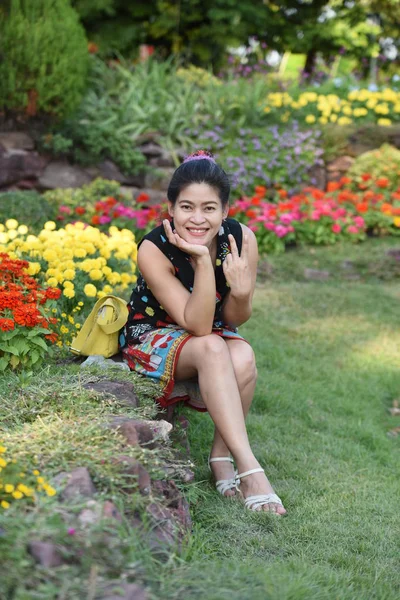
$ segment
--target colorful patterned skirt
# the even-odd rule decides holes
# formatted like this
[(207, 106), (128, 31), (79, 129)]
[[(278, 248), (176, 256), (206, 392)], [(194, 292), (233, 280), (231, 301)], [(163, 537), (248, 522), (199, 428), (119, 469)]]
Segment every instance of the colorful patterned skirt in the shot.
[[(141, 338), (141, 343), (131, 345), (122, 349), (124, 360), (131, 370), (146, 376), (156, 379), (161, 385), (161, 394), (156, 400), (164, 409), (180, 401), (184, 401), (187, 405), (196, 410), (203, 412), (207, 410), (201, 397), (197, 381), (191, 380), (175, 382), (175, 371), (181, 351), (188, 340), (194, 336), (178, 326), (172, 326), (156, 329), (145, 333)], [(215, 328), (212, 333), (227, 339), (246, 340), (235, 331), (228, 328)]]

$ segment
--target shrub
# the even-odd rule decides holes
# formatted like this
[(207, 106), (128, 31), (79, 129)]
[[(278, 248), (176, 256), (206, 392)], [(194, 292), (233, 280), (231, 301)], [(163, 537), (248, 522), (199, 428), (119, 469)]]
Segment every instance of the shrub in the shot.
[(354, 178), (358, 181), (362, 181), (362, 174), (369, 174), (371, 178), (375, 180), (382, 176), (388, 179), (391, 185), (400, 185), (400, 150), (388, 144), (383, 144), (379, 149), (373, 150), (365, 153), (359, 156), (348, 171), (348, 175)]
[(33, 191), (11, 191), (9, 192), (0, 193), (0, 223), (10, 218), (18, 220), (23, 214), (24, 218), (24, 223), (34, 232), (39, 231), (47, 220), (52, 220), (56, 217), (57, 209), (48, 200), (38, 193)]
[(24, 111), (31, 116), (41, 112), (59, 116), (68, 113), (78, 105), (85, 87), (88, 59), (87, 42), (76, 12), (72, 8), (68, 0), (10, 0), (9, 9), (0, 15), (0, 54), (3, 58), (0, 62), (0, 106), (19, 112)]

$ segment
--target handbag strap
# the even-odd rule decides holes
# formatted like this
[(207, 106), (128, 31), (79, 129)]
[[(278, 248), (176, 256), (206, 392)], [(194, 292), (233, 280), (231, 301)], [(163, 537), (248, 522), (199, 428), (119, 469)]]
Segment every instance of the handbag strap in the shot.
[[(122, 328), (126, 324), (128, 317), (128, 309), (125, 301), (115, 296), (109, 295), (97, 301), (100, 305), (98, 309), (96, 321), (100, 328), (108, 335), (116, 332)], [(117, 314), (117, 318), (111, 322), (102, 322), (101, 315), (99, 318), (99, 312), (104, 307), (112, 307), (113, 312)]]

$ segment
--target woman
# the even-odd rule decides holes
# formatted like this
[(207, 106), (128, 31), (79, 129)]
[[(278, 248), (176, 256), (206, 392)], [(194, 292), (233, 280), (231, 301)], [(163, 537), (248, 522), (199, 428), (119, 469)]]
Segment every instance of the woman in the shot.
[[(226, 496), (234, 496), (238, 489), (248, 509), (270, 511), (282, 516), (286, 512), (250, 448), (245, 423), (245, 418), (252, 402), (256, 381), (256, 367), (253, 349), (237, 332), (236, 328), (250, 318), (255, 284), (258, 255), (256, 238), (250, 229), (227, 217), (230, 186), (227, 175), (208, 152), (200, 151), (186, 158), (173, 175), (168, 190), (168, 211), (172, 221), (164, 220), (162, 224), (144, 237), (138, 248), (138, 265), (141, 273), (129, 303), (129, 319), (119, 339), (126, 361), (132, 370), (161, 381), (163, 392), (158, 402), (165, 408), (180, 400), (186, 400), (189, 405), (198, 410), (208, 410), (215, 425), (215, 433), (208, 463), (215, 477), (218, 491)], [(189, 394), (180, 390), (183, 381)], [(239, 473), (234, 472), (234, 460)]]

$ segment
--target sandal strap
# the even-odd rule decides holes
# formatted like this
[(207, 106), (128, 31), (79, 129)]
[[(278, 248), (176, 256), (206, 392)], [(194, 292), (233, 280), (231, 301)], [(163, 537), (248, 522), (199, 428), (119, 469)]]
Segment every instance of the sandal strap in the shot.
[(256, 495), (245, 498), (245, 506), (249, 509), (255, 511), (256, 509), (268, 504), (274, 503), (283, 506), (281, 499), (274, 493), (264, 495)]
[(240, 479), (249, 475), (254, 474), (252, 473), (264, 472), (264, 469), (260, 468), (262, 467), (257, 467), (259, 468), (252, 469), (245, 472), (241, 473), (236, 476), (236, 478), (240, 483)]
[(219, 480), (215, 482), (217, 491), (224, 496), (226, 491), (236, 489), (236, 482), (235, 478), (231, 478), (233, 479)]
[(232, 463), (235, 461), (230, 457), (217, 457), (213, 458), (209, 458), (208, 463), (217, 462), (228, 461)]

